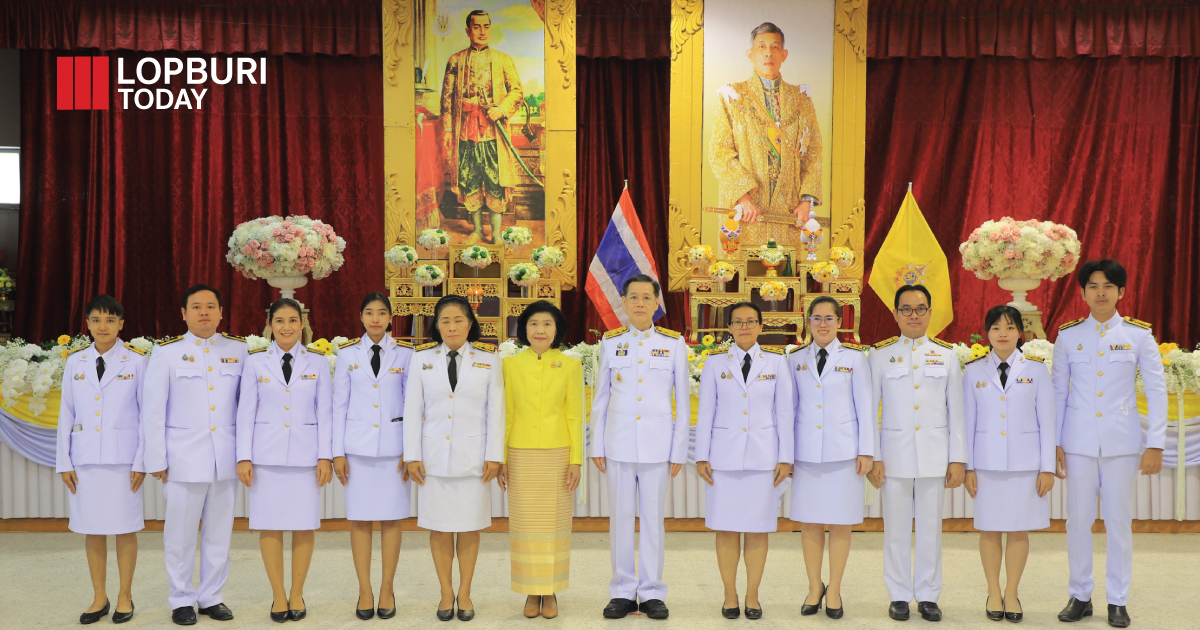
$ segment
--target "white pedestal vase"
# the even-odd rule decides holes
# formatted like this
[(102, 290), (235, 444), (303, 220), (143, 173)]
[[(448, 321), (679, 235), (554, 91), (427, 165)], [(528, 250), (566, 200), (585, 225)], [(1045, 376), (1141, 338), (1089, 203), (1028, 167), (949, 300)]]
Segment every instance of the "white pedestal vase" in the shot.
[(1041, 279), (1031, 278), (999, 278), (999, 285), (1001, 288), (1012, 292), (1013, 300), (1007, 304), (1014, 307), (1020, 311), (1027, 312), (1038, 311), (1037, 307), (1031, 303), (1026, 298), (1027, 292), (1036, 289), (1042, 281)]
[(294, 299), (294, 291), (308, 284), (308, 277), (304, 275), (296, 276), (285, 276), (266, 278), (267, 281), (270, 286), (280, 289), (283, 298), (287, 298)]

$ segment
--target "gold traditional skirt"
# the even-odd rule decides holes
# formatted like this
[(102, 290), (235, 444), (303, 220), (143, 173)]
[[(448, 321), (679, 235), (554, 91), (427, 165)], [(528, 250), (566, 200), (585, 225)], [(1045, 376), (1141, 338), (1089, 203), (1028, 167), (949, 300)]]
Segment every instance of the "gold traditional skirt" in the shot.
[(567, 490), (567, 473), (570, 462), (570, 447), (549, 449), (508, 449), (508, 496), (512, 582), (512, 591), (528, 595), (550, 595), (568, 588), (572, 523), (573, 494)]

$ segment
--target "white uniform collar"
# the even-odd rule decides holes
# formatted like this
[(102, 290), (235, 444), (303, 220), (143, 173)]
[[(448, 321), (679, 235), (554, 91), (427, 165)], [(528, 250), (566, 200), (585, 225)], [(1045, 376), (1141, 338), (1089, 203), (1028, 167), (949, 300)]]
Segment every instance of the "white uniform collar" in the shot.
[(751, 355), (751, 363), (754, 363), (756, 356), (761, 353), (761, 351), (758, 343), (756, 342), (749, 351), (742, 351), (736, 343), (731, 344), (730, 351), (733, 355), (739, 365), (744, 361), (744, 357), (748, 354)]
[[(1023, 359), (1024, 355), (1020, 348), (1017, 348), (1008, 358), (1005, 362), (1011, 367), (1012, 366), (1019, 361)], [(997, 354), (993, 352), (990, 352), (986, 361), (994, 368), (998, 368), (1001, 362)]]
[[(824, 348), (827, 352), (828, 357), (834, 355), (841, 346), (840, 340), (836, 337)], [(815, 357), (817, 356), (822, 348), (814, 341), (810, 346)]]
[(216, 339), (222, 336), (220, 333), (215, 333), (207, 339), (203, 339), (195, 335), (189, 331), (184, 336), (185, 345), (190, 346), (211, 346), (215, 345)]
[(271, 345), (269, 354), (274, 353), (279, 353), (279, 360), (282, 364), (284, 354), (291, 354), (293, 366), (298, 358), (302, 347), (302, 344), (299, 340), (289, 351), (285, 352), (280, 348), (276, 340), (273, 340)]
[[(395, 339), (389, 334), (385, 334), (378, 344), (380, 346), (382, 352), (388, 350), (391, 346), (398, 345)], [(369, 352), (374, 344), (376, 343), (371, 340), (369, 336), (365, 335), (360, 339), (360, 344)]]
[(644, 338), (649, 339), (654, 331), (654, 327), (653, 322), (648, 330), (641, 331), (632, 325), (629, 326), (629, 332), (633, 334), (634, 338)]
[(1098, 321), (1091, 315), (1084, 321), (1087, 325), (1085, 330), (1098, 331), (1102, 332), (1116, 328), (1123, 320), (1118, 311), (1114, 311), (1113, 317), (1102, 323)]
[[(468, 341), (463, 344), (458, 350), (458, 356), (460, 357), (470, 352), (473, 348), (472, 344)], [(435, 353), (448, 356), (450, 350), (446, 344), (443, 342), (435, 347)]]
[(90, 348), (96, 353), (97, 358), (105, 358), (106, 363), (110, 362), (119, 349), (124, 351), (124, 343), (119, 336), (110, 350), (102, 355), (97, 348), (94, 341)]

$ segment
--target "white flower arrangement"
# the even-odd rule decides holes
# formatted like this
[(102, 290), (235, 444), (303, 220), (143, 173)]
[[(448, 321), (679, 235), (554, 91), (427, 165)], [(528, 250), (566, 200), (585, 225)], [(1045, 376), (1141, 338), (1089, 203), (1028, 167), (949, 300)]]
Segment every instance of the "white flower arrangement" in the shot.
[(1044, 339), (1034, 339), (1024, 343), (1021, 349), (1025, 355), (1042, 359), (1047, 369), (1052, 371), (1054, 344)]
[(973, 231), (965, 242), (959, 245), (963, 267), (984, 281), (996, 278), (1045, 279), (1058, 279), (1073, 272), (1079, 260), (1080, 242), (1075, 231), (1066, 226), (1047, 221), (1016, 221), (1009, 217), (1004, 217), (998, 221), (987, 221)]
[(490, 250), (485, 247), (478, 245), (473, 245), (461, 250), (459, 258), (462, 263), (470, 267), (477, 269), (481, 269), (491, 264), (493, 260)]
[(385, 254), (385, 261), (396, 268), (406, 269), (414, 265), (418, 262), (419, 257), (415, 249), (406, 245), (399, 245), (391, 248)]
[(840, 247), (832, 247), (829, 252), (831, 262), (835, 263), (839, 268), (848, 268), (854, 264), (856, 257), (854, 251), (850, 248), (838, 246)]
[(763, 283), (759, 288), (759, 294), (762, 299), (771, 302), (786, 300), (789, 289), (784, 283), (776, 280), (771, 280)]
[(810, 270), (810, 274), (815, 281), (823, 283), (834, 282), (840, 275), (840, 267), (836, 264), (829, 261), (822, 261), (813, 264)]
[(689, 264), (698, 269), (703, 269), (715, 261), (715, 253), (711, 247), (707, 245), (699, 245), (688, 250), (687, 255)]
[(688, 364), (690, 380), (690, 391), (693, 396), (699, 396), (699, 389), (702, 372), (707, 358), (711, 352), (728, 349), (733, 341), (731, 337), (717, 344), (711, 335), (706, 335), (703, 339), (701, 344), (688, 346)]
[(515, 284), (519, 286), (526, 287), (532, 286), (536, 284), (541, 276), (539, 268), (532, 263), (518, 263), (511, 266), (508, 273), (508, 278)]
[(724, 261), (718, 261), (709, 266), (707, 272), (711, 280), (715, 282), (727, 282), (733, 279), (736, 271), (732, 264)]
[(761, 246), (758, 250), (758, 257), (763, 263), (771, 265), (777, 265), (782, 263), (786, 258), (786, 252), (778, 248), (775, 241), (770, 241), (765, 245)]
[(430, 287), (440, 285), (444, 281), (445, 273), (440, 267), (430, 264), (425, 264), (416, 266), (413, 276), (418, 285), (425, 287)]
[(237, 226), (229, 239), (226, 260), (248, 279), (309, 275), (314, 279), (326, 278), (344, 264), (345, 240), (336, 235), (331, 226), (303, 215), (293, 215), (288, 217), (272, 216), (248, 221)]
[(543, 246), (535, 249), (531, 254), (531, 259), (540, 269), (554, 269), (560, 267), (564, 261), (564, 257), (561, 249), (551, 246)]
[(513, 356), (525, 348), (512, 339), (507, 339), (498, 345), (497, 355), (501, 360)]
[(528, 227), (514, 226), (503, 229), (501, 236), (502, 242), (509, 247), (521, 247), (531, 243), (533, 236), (531, 231)]
[(434, 252), (448, 248), (451, 245), (450, 236), (443, 230), (435, 228), (428, 228), (421, 231), (418, 235), (417, 241), (419, 245), (429, 250)]

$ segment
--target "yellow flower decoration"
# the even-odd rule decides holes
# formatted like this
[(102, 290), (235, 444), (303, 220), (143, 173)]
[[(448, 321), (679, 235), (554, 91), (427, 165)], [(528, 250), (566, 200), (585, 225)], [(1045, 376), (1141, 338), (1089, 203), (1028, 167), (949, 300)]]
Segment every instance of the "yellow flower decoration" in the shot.
[(703, 337), (702, 341), (704, 345), (711, 345), (715, 343), (715, 338), (710, 334)]
[(69, 335), (64, 334), (57, 338), (57, 345), (64, 346), (70, 343), (71, 339)]
[(1164, 356), (1162, 359), (1162, 362), (1164, 366), (1169, 366), (1173, 363), (1172, 362)]
[(701, 353), (700, 355), (702, 358), (706, 358), (709, 354), (709, 350), (708, 349), (704, 349)]
[(988, 348), (977, 343), (971, 346), (971, 349), (973, 358), (976, 358), (984, 356), (989, 352)]
[(1158, 347), (1160, 354), (1166, 355), (1175, 350), (1179, 350), (1178, 344), (1174, 343), (1161, 343)]
[(327, 353), (332, 350), (332, 345), (329, 341), (324, 338), (321, 338), (309, 344), (309, 347)]
[(700, 361), (697, 366), (698, 369), (702, 371), (704, 368), (705, 363), (704, 361)]
[(61, 357), (65, 359), (69, 355), (69, 351), (64, 349), (64, 350), (61, 351)]

